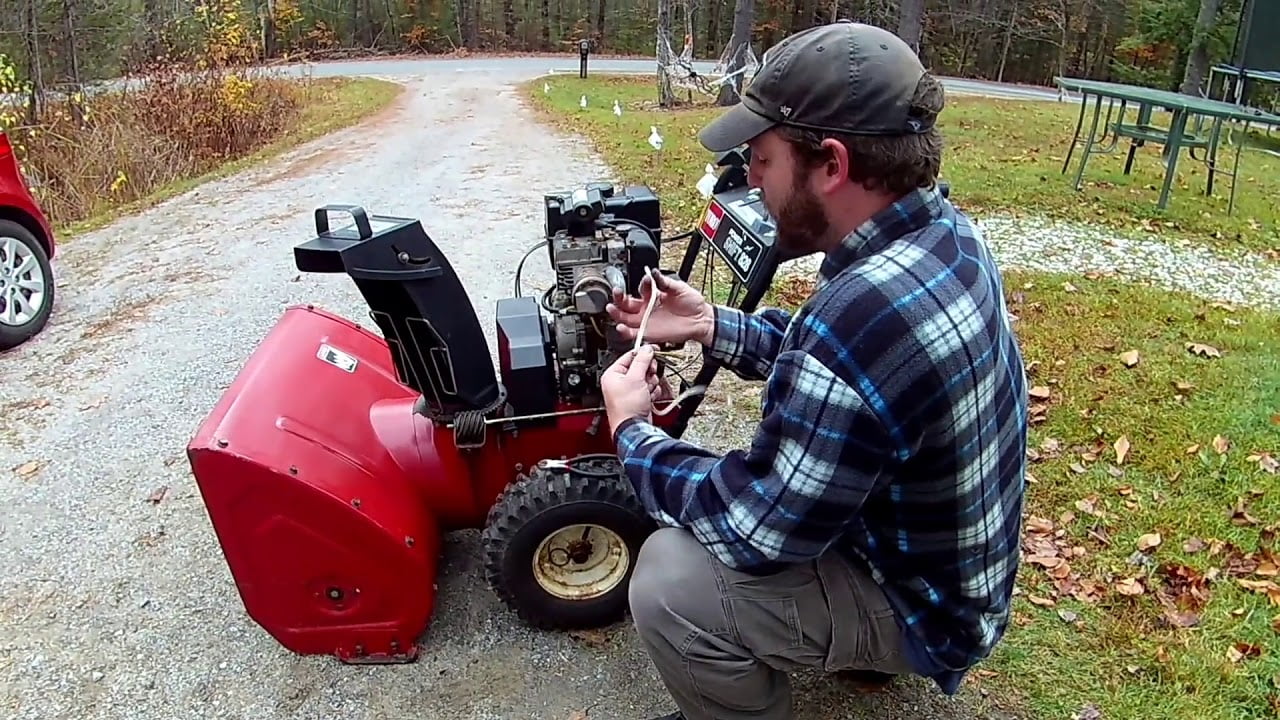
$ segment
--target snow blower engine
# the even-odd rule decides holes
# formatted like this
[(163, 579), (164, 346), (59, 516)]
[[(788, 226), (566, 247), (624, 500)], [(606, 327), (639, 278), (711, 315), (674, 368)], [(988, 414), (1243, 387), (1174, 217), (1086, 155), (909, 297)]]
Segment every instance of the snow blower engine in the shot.
[[(515, 294), (495, 303), (496, 359), (462, 281), (418, 220), (370, 215), (358, 206), (326, 206), (315, 211), (316, 237), (295, 247), (295, 264), (303, 272), (346, 273), (361, 293), (379, 333), (312, 305), (286, 308), (187, 445), (191, 467), (231, 574), (249, 616), (291, 652), (332, 655), (345, 662), (404, 662), (414, 660), (434, 609), (443, 532), (480, 528), (486, 577), (497, 596), (526, 622), (538, 628), (598, 627), (621, 619), (627, 608), (627, 588), (639, 548), (654, 527), (624, 476), (603, 410), (598, 377), (631, 344), (617, 336), (605, 309), (614, 288), (636, 296), (646, 270), (660, 270), (662, 243), (689, 239), (678, 275), (687, 281), (702, 254), (727, 266), (731, 304), (750, 312), (762, 296), (775, 270), (771, 225), (757, 197), (746, 188), (746, 152), (735, 150), (720, 157), (721, 172), (700, 227), (664, 241), (658, 199), (648, 188), (593, 184), (545, 197), (545, 235), (516, 268)], [(682, 434), (702, 395), (681, 399), (690, 387), (709, 385), (718, 366), (696, 351), (703, 364), (691, 382), (667, 353), (659, 357), (662, 378), (678, 378), (668, 403), (657, 402), (655, 422), (674, 436)], [(522, 294), (519, 277), (526, 259), (544, 245), (555, 280), (540, 296)], [(352, 225), (330, 230), (332, 212), (350, 213)]]

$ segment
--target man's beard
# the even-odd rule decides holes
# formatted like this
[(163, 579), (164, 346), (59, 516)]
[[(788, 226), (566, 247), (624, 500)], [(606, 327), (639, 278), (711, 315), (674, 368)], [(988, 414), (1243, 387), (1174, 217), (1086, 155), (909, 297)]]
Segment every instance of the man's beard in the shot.
[(793, 183), (790, 194), (784, 201), (780, 210), (774, 214), (778, 251), (786, 258), (796, 258), (825, 250), (830, 229), (830, 222), (817, 198), (803, 183), (798, 176)]

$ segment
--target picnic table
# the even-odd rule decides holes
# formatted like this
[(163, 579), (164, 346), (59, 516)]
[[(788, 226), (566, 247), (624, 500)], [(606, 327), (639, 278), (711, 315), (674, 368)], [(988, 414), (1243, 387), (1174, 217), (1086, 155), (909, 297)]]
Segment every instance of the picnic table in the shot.
[[(1220, 168), (1217, 157), (1223, 122), (1242, 122), (1246, 133), (1251, 123), (1280, 127), (1280, 116), (1236, 104), (1141, 86), (1058, 76), (1054, 82), (1065, 91), (1081, 93), (1080, 114), (1062, 171), (1066, 173), (1075, 147), (1079, 142), (1089, 96), (1094, 98), (1090, 133), (1083, 150), (1074, 185), (1076, 191), (1080, 189), (1085, 166), (1090, 155), (1113, 153), (1121, 137), (1130, 138), (1130, 145), (1124, 171), (1126, 175), (1130, 172), (1136, 148), (1148, 142), (1161, 144), (1166, 170), (1157, 206), (1162, 210), (1166, 209), (1179, 153), (1185, 146), (1194, 160), (1196, 149), (1204, 151), (1209, 173), (1206, 195), (1211, 195), (1215, 173), (1232, 177), (1229, 211), (1233, 211), (1242, 143), (1237, 143), (1235, 158), (1231, 173)], [(1168, 129), (1154, 125), (1151, 120), (1152, 110), (1162, 108), (1172, 113)], [(1096, 139), (1103, 99), (1107, 99), (1107, 113), (1102, 136)], [(1137, 107), (1137, 121), (1127, 123), (1124, 116), (1128, 105)], [(1188, 130), (1188, 120), (1193, 116), (1197, 117), (1194, 126)], [(1210, 128), (1203, 128), (1205, 118), (1211, 119)]]

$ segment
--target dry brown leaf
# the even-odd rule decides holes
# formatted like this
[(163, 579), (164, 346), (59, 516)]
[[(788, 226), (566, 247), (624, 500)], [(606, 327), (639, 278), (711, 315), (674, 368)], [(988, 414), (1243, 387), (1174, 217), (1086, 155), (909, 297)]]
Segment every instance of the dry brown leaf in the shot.
[(568, 716), (567, 720), (588, 720), (588, 716), (586, 711), (580, 710), (576, 710)]
[(1183, 393), (1187, 393), (1196, 387), (1193, 383), (1182, 381), (1174, 381), (1173, 385), (1178, 392)]
[(1216, 348), (1207, 344), (1192, 342), (1187, 342), (1184, 347), (1191, 353), (1198, 356), (1216, 358), (1221, 357), (1220, 351)]
[(1201, 446), (1198, 444), (1194, 444), (1187, 447), (1185, 453), (1189, 455), (1197, 453), (1200, 449)]
[(1241, 642), (1236, 642), (1227, 650), (1227, 659), (1234, 663), (1247, 658), (1259, 657), (1262, 653), (1262, 649), (1258, 646), (1254, 644)]
[(1140, 353), (1136, 350), (1130, 350), (1122, 353), (1119, 356), (1120, 361), (1126, 366), (1131, 368), (1136, 366), (1140, 361)]
[(1033, 386), (1028, 392), (1030, 397), (1037, 400), (1048, 400), (1051, 396), (1051, 392), (1049, 387), (1045, 386)]
[(1138, 539), (1137, 544), (1138, 549), (1144, 552), (1148, 550), (1153, 549), (1161, 544), (1162, 540), (1160, 533), (1149, 533), (1141, 535)]
[(1230, 519), (1233, 524), (1240, 526), (1255, 525), (1259, 522), (1257, 518), (1248, 512), (1247, 502), (1244, 496), (1240, 496), (1233, 507)]
[(37, 474), (43, 466), (43, 461), (33, 460), (24, 463), (14, 468), (14, 473), (21, 479), (27, 479)]
[(1116, 591), (1123, 595), (1132, 596), (1141, 595), (1145, 591), (1140, 581), (1135, 578), (1123, 578), (1115, 583), (1115, 587)]
[(1225, 437), (1221, 435), (1215, 435), (1212, 441), (1212, 447), (1219, 455), (1224, 454), (1227, 452), (1230, 446), (1230, 441)]
[(1269, 560), (1261, 561), (1254, 572), (1256, 575), (1264, 577), (1274, 577), (1280, 574), (1280, 567), (1277, 566), (1276, 562)]
[(1101, 711), (1096, 705), (1091, 703), (1085, 706), (1079, 711), (1072, 714), (1072, 720), (1102, 720), (1102, 715)]
[(157, 504), (162, 501), (168, 492), (169, 489), (167, 485), (165, 486), (161, 486), (156, 489), (148, 496), (147, 501), (153, 504)]
[(1184, 542), (1183, 547), (1184, 552), (1190, 554), (1199, 552), (1208, 546), (1204, 541), (1197, 537), (1192, 537)]
[(1056, 601), (1050, 598), (1033, 595), (1029, 595), (1028, 600), (1034, 605), (1045, 607), (1052, 607), (1056, 605)]
[(1069, 465), (1071, 470), (1079, 474), (1087, 473), (1087, 468), (1078, 462), (1074, 462)]
[(1054, 525), (1052, 521), (1048, 519), (1036, 516), (1030, 516), (1027, 521), (1027, 531), (1037, 533), (1052, 533), (1054, 530)]
[(1061, 620), (1068, 623), (1075, 623), (1079, 618), (1078, 614), (1073, 611), (1065, 609), (1059, 609), (1057, 613)]
[(1280, 614), (1278, 614), (1272, 618), (1271, 623), (1271, 627), (1276, 633), (1280, 633)]
[(1269, 453), (1256, 453), (1251, 455), (1246, 459), (1252, 462), (1256, 462), (1261, 470), (1270, 474), (1277, 474), (1280, 470), (1280, 460), (1277, 460), (1274, 456)]
[(1134, 489), (1131, 485), (1125, 485), (1117, 488), (1116, 490), (1119, 495), (1124, 496), (1128, 496), (1132, 494)]
[(1114, 443), (1114, 448), (1116, 455), (1116, 461), (1118, 465), (1123, 465), (1131, 448), (1131, 444), (1127, 437), (1123, 435)]

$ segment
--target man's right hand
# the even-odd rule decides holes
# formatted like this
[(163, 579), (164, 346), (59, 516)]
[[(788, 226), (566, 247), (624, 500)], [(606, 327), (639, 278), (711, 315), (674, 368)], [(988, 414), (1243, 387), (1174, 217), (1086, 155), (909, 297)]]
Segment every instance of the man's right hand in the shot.
[(640, 298), (630, 297), (615, 289), (612, 302), (608, 305), (607, 312), (614, 321), (621, 336), (633, 342), (639, 330), (645, 309), (656, 287), (659, 297), (646, 325), (644, 341), (658, 343), (680, 343), (690, 340), (695, 340), (709, 347), (714, 339), (715, 319), (713, 306), (707, 302), (701, 293), (681, 280), (663, 275), (660, 271), (654, 270), (640, 282)]

